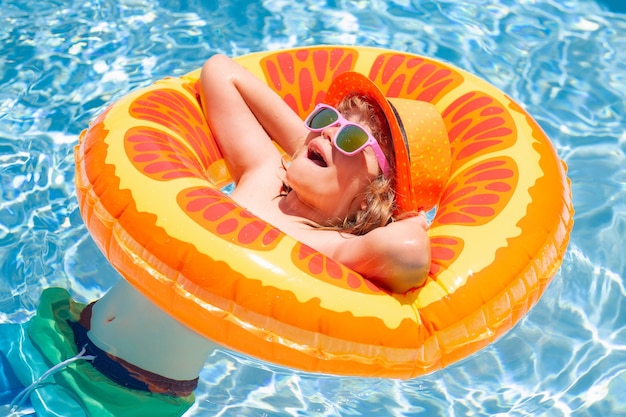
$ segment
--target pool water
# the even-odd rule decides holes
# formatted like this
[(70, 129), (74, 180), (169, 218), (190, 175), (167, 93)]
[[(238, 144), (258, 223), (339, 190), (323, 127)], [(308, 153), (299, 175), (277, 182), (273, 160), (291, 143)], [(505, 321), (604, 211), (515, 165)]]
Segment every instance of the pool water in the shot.
[(384, 47), (440, 58), (483, 77), (524, 105), (545, 130), (568, 165), (573, 188), (576, 220), (565, 262), (538, 304), (516, 327), (491, 346), (446, 369), (409, 381), (331, 377), (306, 374), (270, 365), (224, 351), (213, 353), (203, 370), (196, 403), (187, 416), (626, 416), (626, 244), (626, 8), (621, 0), (492, 0), (298, 1), (270, 0), (264, 1), (138, 0), (64, 1), (0, 0), (0, 319), (0, 323), (23, 323), (33, 315), (42, 289), (53, 285), (68, 288), (76, 300), (86, 302), (99, 297), (119, 278), (91, 241), (79, 214), (74, 194), (73, 148), (80, 132), (107, 104), (134, 89), (169, 75), (180, 75), (198, 67), (216, 51), (233, 56), (255, 51), (318, 44), (352, 44)]

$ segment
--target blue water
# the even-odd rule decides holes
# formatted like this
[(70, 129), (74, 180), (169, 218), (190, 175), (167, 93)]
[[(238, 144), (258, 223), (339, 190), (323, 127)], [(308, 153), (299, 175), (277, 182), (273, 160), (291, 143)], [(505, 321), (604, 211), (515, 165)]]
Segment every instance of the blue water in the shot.
[(410, 381), (329, 377), (304, 374), (219, 351), (209, 358), (201, 376), (196, 405), (185, 415), (194, 416), (626, 416), (626, 269), (624, 237), (626, 233), (626, 9), (622, 0), (577, 0), (371, 1), (269, 0), (262, 2), (180, 0), (0, 1), (0, 323), (20, 323), (32, 316), (42, 289), (49, 286), (67, 287), (76, 299), (84, 302), (99, 297), (119, 278), (93, 244), (81, 220), (74, 195), (73, 149), (79, 133), (104, 106), (135, 88), (169, 75), (179, 75), (198, 67), (216, 51), (233, 56), (261, 50), (317, 44), (353, 44), (384, 47), (431, 56), (451, 62), (486, 79), (524, 105), (551, 137), (561, 157), (568, 163), (577, 217), (563, 266), (536, 307), (515, 328), (491, 346), (465, 360), (436, 373)]

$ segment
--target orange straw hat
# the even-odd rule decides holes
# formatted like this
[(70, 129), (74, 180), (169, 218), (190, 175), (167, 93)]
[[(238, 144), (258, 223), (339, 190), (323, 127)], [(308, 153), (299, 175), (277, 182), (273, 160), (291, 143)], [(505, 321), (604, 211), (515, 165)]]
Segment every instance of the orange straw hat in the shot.
[(335, 106), (346, 96), (359, 95), (371, 98), (380, 106), (389, 124), (394, 147), (395, 161), (391, 162), (395, 169), (396, 191), (396, 201), (400, 212), (429, 210), (437, 204), (449, 177), (451, 160), (449, 138), (442, 118), (434, 105), (427, 102), (401, 98), (387, 98), (374, 82), (362, 74), (348, 71), (340, 74), (331, 83), (324, 101), (327, 105)]

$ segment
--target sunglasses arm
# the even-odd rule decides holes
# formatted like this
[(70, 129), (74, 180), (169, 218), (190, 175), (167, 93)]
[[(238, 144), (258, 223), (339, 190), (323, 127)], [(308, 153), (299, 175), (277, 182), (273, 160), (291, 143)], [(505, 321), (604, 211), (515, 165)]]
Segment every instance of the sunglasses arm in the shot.
[(391, 169), (387, 160), (380, 146), (377, 141), (371, 139), (367, 142), (371, 146), (378, 161), (378, 163), (385, 178), (389, 178), (391, 173)]

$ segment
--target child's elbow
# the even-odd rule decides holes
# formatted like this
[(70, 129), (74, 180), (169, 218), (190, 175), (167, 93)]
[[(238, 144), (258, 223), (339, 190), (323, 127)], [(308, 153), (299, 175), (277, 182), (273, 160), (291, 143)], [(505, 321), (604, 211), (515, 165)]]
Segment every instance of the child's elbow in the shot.
[(407, 273), (403, 276), (396, 280), (395, 287), (393, 292), (398, 293), (405, 293), (409, 291), (417, 289), (423, 286), (427, 280), (430, 268), (430, 264), (423, 264), (418, 267), (411, 268)]
[(405, 293), (411, 290), (416, 289), (424, 285), (429, 275), (431, 260), (431, 253), (429, 241), (427, 238), (424, 242), (415, 241), (410, 244), (410, 255), (404, 260), (403, 265), (398, 272), (397, 276), (393, 281), (393, 287), (392, 291), (396, 293)]

